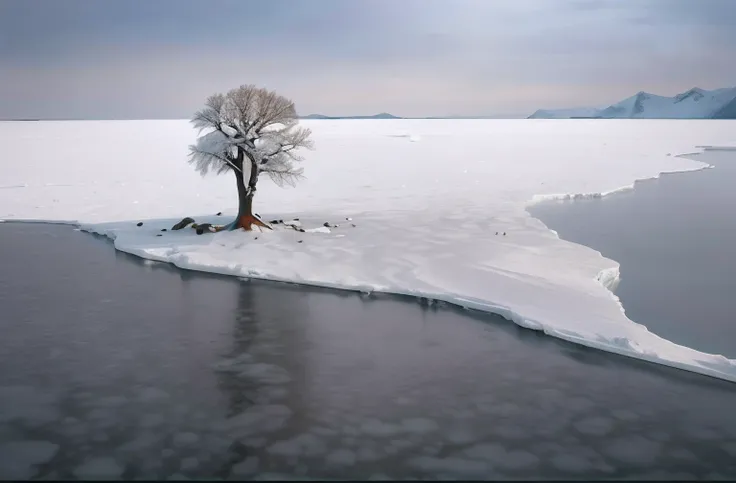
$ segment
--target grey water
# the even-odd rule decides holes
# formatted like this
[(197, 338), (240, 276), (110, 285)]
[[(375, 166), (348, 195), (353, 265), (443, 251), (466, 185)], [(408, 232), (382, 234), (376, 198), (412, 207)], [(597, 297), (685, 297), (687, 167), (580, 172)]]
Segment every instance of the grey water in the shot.
[(620, 264), (621, 281), (615, 291), (629, 318), (648, 327), (651, 331), (665, 338), (701, 351), (736, 358), (736, 178), (736, 151), (708, 151), (687, 157), (711, 164), (714, 168), (695, 172), (664, 174), (659, 179), (636, 182), (634, 190), (596, 199), (544, 203), (530, 208), (529, 212), (559, 234), (561, 238), (594, 248)]
[(736, 477), (736, 387), (731, 383), (576, 346), (519, 327), (501, 318), (447, 307), (431, 308), (405, 297), (372, 296), (201, 274), (141, 260), (115, 250), (109, 241), (59, 225), (0, 223), (0, 478), (75, 479), (115, 478), (138, 479), (218, 478), (223, 479), (503, 479), (513, 478), (556, 479), (723, 479)]

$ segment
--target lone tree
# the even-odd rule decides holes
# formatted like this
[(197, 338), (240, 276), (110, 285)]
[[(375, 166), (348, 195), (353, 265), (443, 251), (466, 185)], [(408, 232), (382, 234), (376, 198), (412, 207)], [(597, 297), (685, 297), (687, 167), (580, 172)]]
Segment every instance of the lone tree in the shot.
[(199, 130), (200, 136), (195, 144), (190, 147), (190, 161), (203, 176), (212, 171), (218, 174), (232, 171), (236, 178), (239, 200), (239, 208), (237, 218), (223, 229), (233, 230), (238, 229), (252, 230), (253, 225), (269, 228), (266, 224), (253, 215), (252, 206), (260, 173), (267, 173), (277, 185), (294, 184), (302, 175), (303, 170), (294, 164), (304, 159), (296, 153), (299, 148), (312, 149), (311, 130), (298, 126), (298, 119), (293, 102), (272, 91), (252, 85), (243, 85), (224, 94), (218, 94), (208, 97), (204, 108), (196, 113), (191, 121)]

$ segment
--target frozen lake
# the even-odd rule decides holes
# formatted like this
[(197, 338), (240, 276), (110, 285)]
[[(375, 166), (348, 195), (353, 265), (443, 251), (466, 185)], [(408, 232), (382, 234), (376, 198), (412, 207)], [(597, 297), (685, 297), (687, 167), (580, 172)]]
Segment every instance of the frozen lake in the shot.
[(732, 359), (736, 358), (736, 295), (736, 257), (733, 250), (736, 245), (736, 151), (709, 151), (703, 154), (688, 156), (708, 163), (716, 167), (693, 173), (677, 173), (637, 183), (635, 190), (600, 199), (547, 203), (537, 205), (529, 209), (530, 213), (558, 232), (561, 238), (591, 247), (620, 263), (621, 282), (616, 290), (630, 319), (645, 325), (656, 334), (678, 343), (709, 353), (722, 354)]
[(0, 122), (0, 220), (74, 220), (85, 230), (110, 237), (121, 251), (188, 269), (258, 279), (297, 282), (305, 285), (418, 296), (502, 315), (512, 323), (588, 347), (736, 381), (736, 360), (674, 343), (629, 320), (607, 287), (617, 280), (618, 263), (595, 250), (559, 238), (525, 210), (533, 201), (602, 196), (665, 172), (701, 170), (705, 164), (674, 155), (696, 151), (698, 146), (736, 146), (734, 121), (588, 120), (423, 120), (305, 121), (304, 125), (312, 129), (316, 149), (305, 153), (305, 178), (296, 188), (282, 189), (266, 181), (259, 183), (255, 208), (266, 220), (299, 218), (305, 233), (281, 226), (267, 233), (219, 233), (199, 238), (192, 230), (162, 232), (187, 215), (201, 222), (220, 223), (235, 215), (235, 189), (233, 176), (202, 177), (186, 163), (188, 148), (198, 134), (186, 120), (120, 121)]
[(736, 476), (736, 393), (733, 384), (566, 343), (513, 325), (498, 317), (448, 308), (423, 308), (416, 299), (388, 296), (364, 297), (357, 294), (201, 274), (143, 260), (114, 250), (110, 242), (63, 226), (5, 223), (0, 224), (0, 368), (0, 478), (157, 478), (276, 478), (290, 476), (321, 478), (726, 478)]

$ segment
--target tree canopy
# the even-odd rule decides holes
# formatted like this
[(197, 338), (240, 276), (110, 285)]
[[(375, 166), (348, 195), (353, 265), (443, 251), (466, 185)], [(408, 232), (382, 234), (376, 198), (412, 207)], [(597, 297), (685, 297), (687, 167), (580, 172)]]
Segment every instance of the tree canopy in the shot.
[[(296, 152), (301, 148), (312, 149), (311, 130), (299, 126), (297, 113), (293, 102), (277, 93), (251, 85), (243, 85), (224, 94), (216, 94), (208, 98), (203, 109), (194, 114), (192, 122), (199, 132), (210, 131), (199, 137), (195, 145), (190, 146), (190, 161), (203, 176), (212, 171), (219, 174), (232, 170), (248, 179), (262, 172), (267, 174), (280, 186), (285, 183), (292, 184), (302, 176), (302, 169), (295, 164), (304, 159)], [(249, 183), (254, 190), (255, 183)]]

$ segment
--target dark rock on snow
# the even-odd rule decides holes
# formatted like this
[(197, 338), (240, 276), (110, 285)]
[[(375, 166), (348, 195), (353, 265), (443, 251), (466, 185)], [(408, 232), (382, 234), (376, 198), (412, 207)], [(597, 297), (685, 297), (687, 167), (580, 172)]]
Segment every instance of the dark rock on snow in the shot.
[(301, 240), (299, 240), (298, 243), (303, 243), (303, 241)]
[(139, 227), (141, 227), (143, 224), (143, 222), (138, 222), (137, 225)]
[(167, 230), (168, 229), (164, 228), (159, 231), (163, 232), (166, 232)]
[(164, 235), (160, 234), (155, 235), (158, 237), (162, 237)]
[(189, 217), (184, 217), (179, 223), (175, 224), (172, 228), (172, 230), (179, 230), (195, 222), (195, 220)]
[(222, 214), (222, 212), (219, 212), (215, 215), (217, 216), (221, 216)]
[(201, 223), (203, 224), (199, 224), (192, 226), (196, 229), (196, 233), (199, 235), (203, 234), (206, 231), (211, 232), (215, 232), (215, 228), (209, 223)]

